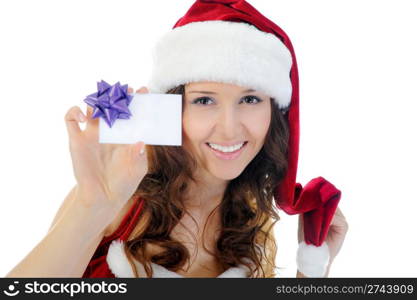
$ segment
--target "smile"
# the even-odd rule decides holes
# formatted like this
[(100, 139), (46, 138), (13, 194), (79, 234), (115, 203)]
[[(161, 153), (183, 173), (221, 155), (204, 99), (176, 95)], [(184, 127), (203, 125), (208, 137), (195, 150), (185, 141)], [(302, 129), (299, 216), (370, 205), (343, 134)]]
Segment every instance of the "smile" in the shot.
[(229, 147), (223, 147), (219, 145), (209, 143), (205, 143), (211, 151), (219, 158), (225, 160), (231, 160), (235, 159), (242, 153), (248, 142), (246, 140), (245, 142)]

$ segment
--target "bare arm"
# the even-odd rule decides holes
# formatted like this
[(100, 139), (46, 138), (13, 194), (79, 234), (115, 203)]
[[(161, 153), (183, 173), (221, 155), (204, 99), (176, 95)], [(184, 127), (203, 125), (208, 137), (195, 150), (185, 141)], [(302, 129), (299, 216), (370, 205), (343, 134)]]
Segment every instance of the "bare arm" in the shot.
[[(74, 174), (77, 184), (71, 191), (58, 211), (47, 234), (23, 260), (8, 273), (5, 277), (81, 277), (109, 226), (113, 222), (135, 191), (148, 170), (147, 156), (144, 141), (131, 145), (101, 144), (98, 140), (99, 123), (97, 118), (93, 118), (93, 108), (87, 106), (87, 117), (78, 106), (73, 106), (67, 112), (64, 118), (69, 136), (69, 146)], [(87, 122), (86, 130), (81, 130), (78, 122)], [(143, 87), (137, 93), (148, 93), (147, 89)]]
[(8, 277), (82, 277), (87, 266), (102, 238), (106, 227), (115, 216), (118, 210), (103, 207), (100, 201), (92, 202), (88, 207), (76, 191), (70, 194), (66, 197), (74, 197), (71, 201), (67, 201), (68, 205), (46, 235), (24, 259), (5, 276)]
[(61, 205), (56, 214), (53, 220), (49, 229), (50, 230), (51, 230), (59, 218), (61, 218), (64, 213), (67, 209), (70, 204), (71, 202), (72, 204), (74, 197), (75, 199), (75, 194), (77, 186), (75, 185), (70, 191)]
[[(123, 218), (134, 203), (136, 198), (132, 197), (131, 197), (114, 219), (109, 224), (104, 231), (104, 235), (105, 237), (110, 235), (119, 227), (121, 222)], [(77, 186), (75, 185), (69, 193), (58, 210), (53, 220), (49, 229), (49, 232), (53, 227), (59, 218), (60, 219), (69, 206), (74, 200), (76, 190)]]

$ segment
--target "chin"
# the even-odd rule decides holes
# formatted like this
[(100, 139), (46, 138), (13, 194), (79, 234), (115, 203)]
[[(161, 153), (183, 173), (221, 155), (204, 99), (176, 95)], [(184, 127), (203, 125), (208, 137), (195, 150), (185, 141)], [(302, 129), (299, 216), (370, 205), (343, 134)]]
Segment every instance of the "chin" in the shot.
[(219, 168), (221, 169), (215, 168), (217, 169), (209, 169), (209, 172), (214, 176), (219, 179), (226, 180), (232, 180), (236, 178), (243, 172), (244, 168), (235, 168), (231, 169), (231, 168), (226, 169)]

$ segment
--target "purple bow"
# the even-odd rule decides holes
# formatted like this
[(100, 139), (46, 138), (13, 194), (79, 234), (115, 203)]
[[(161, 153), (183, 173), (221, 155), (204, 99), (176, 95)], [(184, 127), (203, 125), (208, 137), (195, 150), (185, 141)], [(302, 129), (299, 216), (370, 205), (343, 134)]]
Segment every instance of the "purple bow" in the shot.
[(87, 96), (87, 98), (83, 101), (94, 108), (92, 118), (102, 117), (111, 128), (117, 118), (122, 119), (130, 119), (131, 113), (128, 108), (133, 96), (127, 94), (128, 84), (121, 86), (119, 82), (112, 86), (103, 80), (101, 82), (97, 82), (97, 86), (98, 92)]

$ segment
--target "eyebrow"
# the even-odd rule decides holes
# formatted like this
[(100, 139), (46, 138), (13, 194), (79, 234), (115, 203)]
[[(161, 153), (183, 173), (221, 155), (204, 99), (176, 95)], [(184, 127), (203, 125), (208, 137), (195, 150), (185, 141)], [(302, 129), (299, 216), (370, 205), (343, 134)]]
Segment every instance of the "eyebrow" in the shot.
[[(212, 94), (217, 95), (217, 93), (208, 91), (191, 91), (187, 93), (197, 93), (208, 94)], [(256, 90), (250, 89), (244, 91), (241, 93), (256, 92)]]

